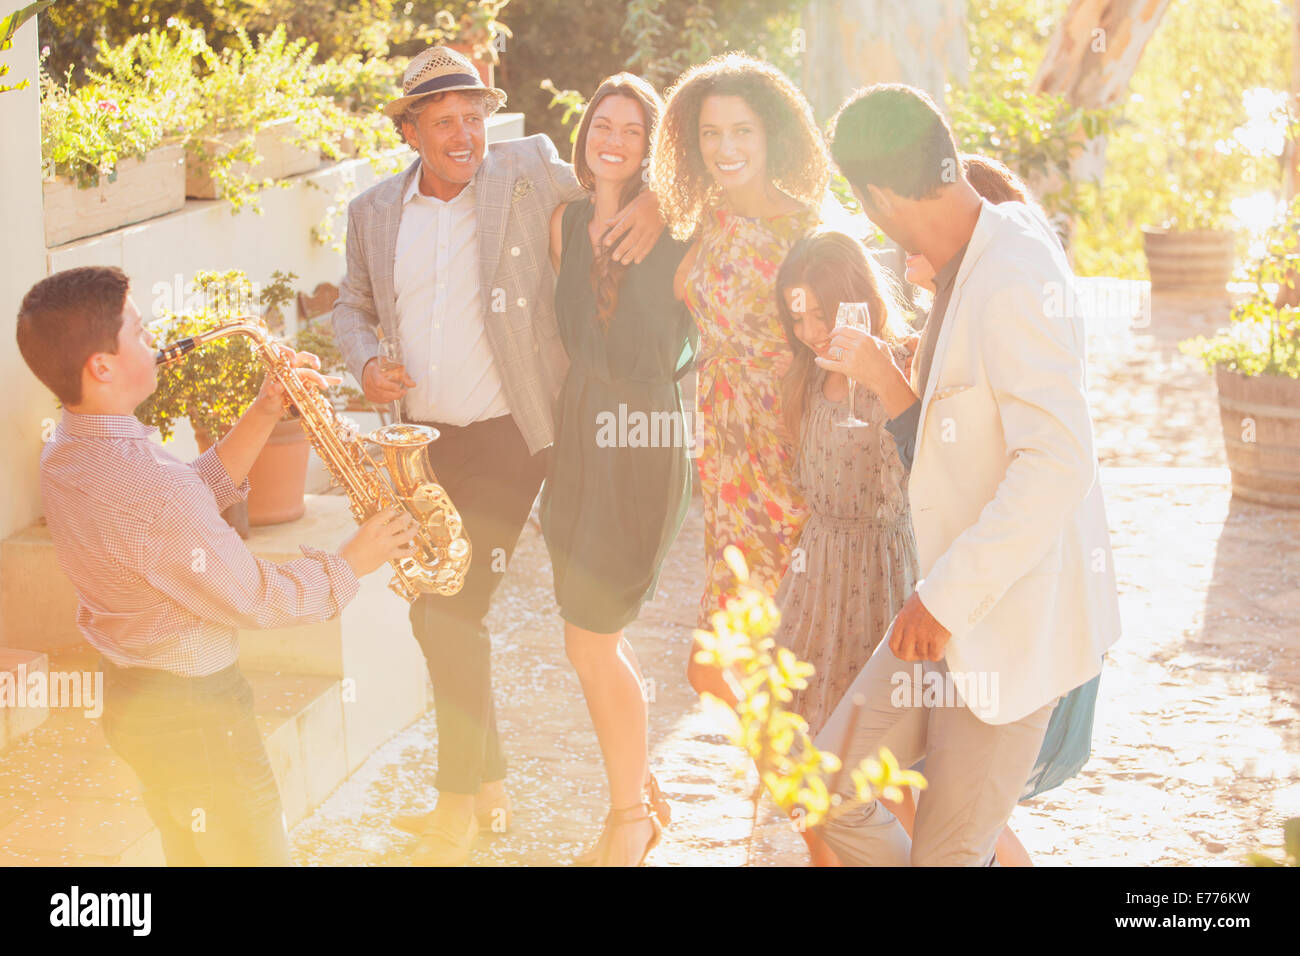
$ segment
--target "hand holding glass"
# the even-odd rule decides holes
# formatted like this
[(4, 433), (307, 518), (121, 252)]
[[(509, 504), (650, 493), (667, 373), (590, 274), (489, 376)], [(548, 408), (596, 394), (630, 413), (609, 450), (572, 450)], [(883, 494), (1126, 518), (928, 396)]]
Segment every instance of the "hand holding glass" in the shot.
[[(870, 333), (870, 315), (869, 304), (862, 302), (844, 302), (839, 305), (836, 316), (836, 327), (856, 328)], [(857, 418), (855, 412), (855, 401), (857, 384), (851, 376), (848, 376), (848, 413), (844, 419), (835, 423), (839, 427), (852, 428), (867, 427), (870, 423)]]
[[(379, 342), (378, 362), (380, 372), (392, 381), (396, 385), (400, 385), (405, 375), (404, 359), (402, 352), (400, 339), (393, 337), (384, 337)], [(391, 403), (394, 421), (401, 421), (401, 400), (399, 399)]]

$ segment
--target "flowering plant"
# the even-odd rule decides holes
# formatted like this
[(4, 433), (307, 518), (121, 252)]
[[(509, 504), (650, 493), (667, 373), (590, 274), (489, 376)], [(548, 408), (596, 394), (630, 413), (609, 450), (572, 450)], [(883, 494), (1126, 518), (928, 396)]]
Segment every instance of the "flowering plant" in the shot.
[(1208, 370), (1220, 367), (1251, 377), (1265, 375), (1300, 379), (1300, 199), (1298, 195), (1261, 238), (1262, 254), (1246, 269), (1246, 277), (1255, 287), (1254, 292), (1233, 307), (1228, 328), (1209, 338), (1202, 336), (1180, 343), (1182, 352), (1200, 357)]
[[(758, 768), (759, 786), (753, 797), (756, 816), (761, 789), (765, 788), (781, 810), (795, 818), (800, 827), (813, 828), (846, 811), (854, 801), (842, 801), (837, 783), (844, 769), (839, 756), (814, 746), (805, 719), (785, 707), (793, 698), (793, 690), (805, 688), (814, 668), (786, 648), (778, 647), (772, 637), (781, 616), (768, 594), (748, 584), (748, 571), (741, 551), (728, 545), (723, 556), (739, 583), (737, 595), (711, 616), (712, 632), (696, 630), (696, 661), (719, 668), (736, 693), (734, 742), (742, 747)], [(926, 782), (918, 772), (902, 769), (886, 747), (876, 757), (866, 758), (848, 772), (857, 802), (868, 802), (882, 796), (891, 800), (901, 800), (903, 786), (925, 787)], [(716, 707), (727, 707), (717, 697), (705, 696)]]
[(152, 103), (102, 83), (93, 83), (74, 89), (69, 78), (61, 85), (43, 73), (41, 77), (42, 104), (41, 115), (42, 155), (47, 177), (66, 175), (83, 188), (95, 187), (103, 176), (110, 182), (116, 178), (118, 161), (131, 156), (141, 157), (164, 140), (163, 125)]

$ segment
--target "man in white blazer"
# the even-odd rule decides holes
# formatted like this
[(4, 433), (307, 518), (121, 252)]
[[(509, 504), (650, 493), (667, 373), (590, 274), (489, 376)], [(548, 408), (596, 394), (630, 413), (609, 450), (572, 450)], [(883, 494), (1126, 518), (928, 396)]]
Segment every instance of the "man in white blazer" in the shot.
[(987, 865), (1034, 764), (1056, 701), (1100, 672), (1103, 654), (1119, 637), (1118, 602), (1086, 393), (1085, 334), (1069, 263), (1042, 216), (1021, 203), (991, 205), (965, 181), (951, 132), (932, 100), (910, 87), (883, 84), (855, 94), (836, 116), (831, 152), (872, 222), (911, 253), (923, 254), (935, 267), (937, 295), (908, 381), (888, 360), (888, 351), (866, 333), (838, 332), (829, 358), (818, 363), (868, 382), (883, 400), (903, 457), (912, 452), (909, 492), (922, 579), (821, 734), (817, 745), (838, 752), (849, 767), (885, 746), (907, 767), (924, 756), (928, 787), (920, 793), (912, 841), (885, 807), (876, 802), (840, 815), (822, 829), (822, 837), (843, 863), (877, 865)]

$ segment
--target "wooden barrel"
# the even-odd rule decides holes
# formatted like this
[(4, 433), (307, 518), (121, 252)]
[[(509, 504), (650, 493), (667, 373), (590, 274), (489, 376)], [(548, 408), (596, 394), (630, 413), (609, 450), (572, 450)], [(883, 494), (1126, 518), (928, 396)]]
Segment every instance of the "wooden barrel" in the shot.
[(1221, 421), (1234, 495), (1248, 501), (1280, 508), (1300, 508), (1300, 379), (1271, 375), (1248, 377), (1221, 367), (1216, 370)]
[(1232, 276), (1235, 257), (1235, 234), (1229, 230), (1201, 230), (1179, 231), (1143, 228), (1143, 241), (1153, 293), (1222, 293)]

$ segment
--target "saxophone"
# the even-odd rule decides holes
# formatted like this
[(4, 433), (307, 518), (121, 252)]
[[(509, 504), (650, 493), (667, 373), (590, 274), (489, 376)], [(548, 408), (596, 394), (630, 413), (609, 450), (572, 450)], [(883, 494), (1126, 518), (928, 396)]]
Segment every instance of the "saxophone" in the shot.
[[(426, 592), (449, 596), (460, 592), (471, 560), (471, 547), (459, 514), (428, 463), (425, 447), (438, 438), (437, 430), (428, 426), (397, 423), (379, 428), (362, 439), (354, 422), (338, 417), (329, 401), (316, 389), (301, 382), (262, 320), (254, 316), (237, 316), (235, 320), (165, 346), (155, 356), (156, 365), (169, 364), (208, 341), (237, 334), (250, 338), (266, 370), (283, 388), (286, 409), (302, 421), (306, 435), (333, 478), (346, 491), (353, 514), (359, 523), (382, 510), (400, 507), (419, 522), (416, 554), (391, 561), (395, 574), (388, 587), (409, 602)], [(365, 448), (366, 441), (381, 447), (384, 467)]]

